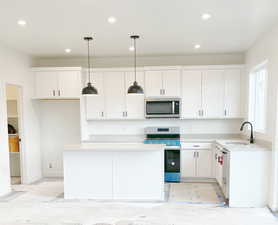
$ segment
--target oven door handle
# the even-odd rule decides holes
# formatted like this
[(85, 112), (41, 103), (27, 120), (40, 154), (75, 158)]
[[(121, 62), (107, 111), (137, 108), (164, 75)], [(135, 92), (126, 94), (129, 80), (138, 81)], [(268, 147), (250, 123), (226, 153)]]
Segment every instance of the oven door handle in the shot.
[(172, 101), (172, 114), (175, 114), (175, 103), (176, 102)]

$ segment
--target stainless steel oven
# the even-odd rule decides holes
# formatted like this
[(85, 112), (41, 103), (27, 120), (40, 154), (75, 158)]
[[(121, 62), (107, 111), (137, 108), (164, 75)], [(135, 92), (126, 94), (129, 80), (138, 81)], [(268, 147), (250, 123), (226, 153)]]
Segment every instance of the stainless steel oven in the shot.
[(180, 116), (180, 112), (181, 102), (179, 98), (152, 98), (150, 99), (145, 99), (145, 117), (148, 118), (179, 118)]

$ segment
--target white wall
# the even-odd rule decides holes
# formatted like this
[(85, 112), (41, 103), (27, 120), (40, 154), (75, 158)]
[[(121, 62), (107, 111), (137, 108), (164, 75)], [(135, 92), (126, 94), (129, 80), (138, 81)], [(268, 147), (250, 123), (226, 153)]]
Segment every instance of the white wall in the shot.
[(45, 177), (56, 176), (62, 176), (63, 172), (62, 161), (64, 146), (70, 144), (75, 144), (80, 142), (80, 110), (79, 101), (75, 100), (60, 100), (56, 101), (40, 101), (40, 121), (41, 133), (40, 131), (41, 139), (41, 147), (43, 158), (43, 174)]
[(262, 139), (273, 142), (273, 158), (272, 189), (270, 199), (270, 205), (273, 210), (278, 210), (278, 159), (278, 151), (277, 124), (277, 104), (278, 72), (278, 24), (271, 30), (265, 34), (259, 39), (256, 42), (248, 51), (246, 54), (246, 60), (247, 72), (249, 72), (257, 65), (261, 63), (266, 60), (268, 61), (268, 76), (267, 99), (267, 114), (266, 129), (266, 133), (262, 134), (256, 134), (256, 137)]
[[(233, 53), (231, 54), (198, 54), (190, 55), (168, 56), (137, 56), (137, 64), (140, 68), (140, 66), (165, 66), (188, 65), (219, 65), (240, 64), (244, 64), (244, 53)], [(87, 57), (67, 57), (63, 58), (35, 58), (33, 62), (33, 67), (45, 67), (76, 66), (80, 66), (87, 67)], [(133, 59), (132, 55), (124, 57), (94, 57), (92, 60), (93, 67), (101, 68), (122, 67), (128, 67), (133, 66)]]
[(0, 195), (4, 195), (10, 191), (10, 180), (9, 157), (7, 122), (6, 101), (6, 91), (5, 87), (7, 83), (19, 85), (23, 87), (23, 122), (22, 126), (24, 130), (24, 136), (22, 136), (23, 161), (26, 168), (23, 175), (24, 182), (29, 183), (41, 178), (41, 161), (39, 141), (39, 129), (38, 118), (36, 112), (37, 108), (35, 103), (30, 99), (33, 95), (33, 76), (30, 74), (29, 69), (31, 62), (30, 58), (25, 55), (12, 50), (4, 46), (0, 46), (0, 135), (1, 139), (0, 146)]

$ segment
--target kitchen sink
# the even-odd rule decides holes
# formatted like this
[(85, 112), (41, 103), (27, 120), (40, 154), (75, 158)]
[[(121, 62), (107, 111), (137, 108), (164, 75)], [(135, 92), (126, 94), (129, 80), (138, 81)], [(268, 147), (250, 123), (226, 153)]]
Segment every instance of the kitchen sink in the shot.
[(231, 145), (248, 145), (250, 144), (246, 142), (232, 141), (230, 142), (226, 142), (226, 144)]

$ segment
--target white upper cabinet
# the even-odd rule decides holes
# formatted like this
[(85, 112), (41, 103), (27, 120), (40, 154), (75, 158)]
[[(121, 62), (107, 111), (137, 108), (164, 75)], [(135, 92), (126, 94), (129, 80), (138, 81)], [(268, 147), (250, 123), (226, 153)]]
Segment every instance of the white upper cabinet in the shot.
[(241, 115), (241, 70), (239, 69), (231, 69), (229, 70), (225, 70), (224, 75), (225, 80), (225, 84), (224, 89), (225, 87), (224, 101), (225, 105), (224, 106), (224, 116), (229, 118), (233, 118), (240, 117)]
[(34, 69), (35, 77), (35, 98), (44, 99), (49, 99), (70, 98), (74, 99), (76, 98), (80, 98), (82, 86), (81, 88), (81, 68), (43, 68), (41, 69)]
[[(125, 83), (126, 89), (125, 87), (126, 97), (126, 118), (129, 119), (143, 119), (144, 117), (144, 94), (127, 94), (127, 91), (129, 87), (133, 84), (135, 78), (134, 77), (134, 72), (126, 72), (125, 75)], [(136, 79), (138, 83), (143, 89), (145, 92), (144, 79), (144, 72), (137, 72), (137, 77)]]
[(146, 89), (145, 91), (145, 95), (149, 97), (161, 96), (162, 94), (163, 84), (162, 77), (162, 72), (160, 71), (147, 71), (145, 74), (145, 85)]
[[(118, 71), (118, 72), (107, 72), (95, 73), (93, 75), (92, 84), (96, 87), (98, 91), (98, 95), (91, 96), (87, 96), (86, 107), (86, 116), (87, 120), (110, 119), (144, 119), (144, 94), (128, 94), (128, 88), (133, 84), (135, 77), (133, 72)], [(137, 73), (137, 81), (140, 86), (144, 89), (144, 73), (139, 71)]]
[(160, 71), (146, 71), (145, 76), (146, 97), (179, 97), (180, 95), (180, 70), (162, 70)]
[(201, 116), (202, 102), (202, 71), (188, 71), (184, 70), (182, 74), (182, 118), (197, 118)]
[(86, 106), (86, 119), (88, 120), (101, 119), (105, 119), (105, 104), (103, 79), (102, 73), (93, 73), (92, 79), (92, 85), (97, 89), (98, 93), (97, 95), (87, 95), (86, 98), (85, 102)]
[(205, 117), (212, 118), (223, 117), (224, 115), (224, 71), (222, 70), (208, 70), (204, 72), (203, 71), (202, 80), (202, 116)]
[(180, 95), (180, 84), (181, 86), (180, 79), (181, 75), (180, 70), (166, 70), (168, 71), (163, 71), (163, 75), (162, 79), (163, 83), (162, 85), (163, 93), (164, 96), (173, 97), (179, 97)]
[(69, 97), (69, 98), (74, 97), (80, 96), (81, 94), (81, 78), (80, 71), (60, 71), (62, 72), (58, 72), (58, 85), (59, 87), (58, 92), (58, 96)]
[(104, 75), (104, 83), (105, 101), (106, 117), (110, 119), (117, 119), (121, 118), (126, 117), (126, 111), (125, 98), (127, 90), (126, 91), (125, 84), (125, 73), (123, 72), (105, 72)]
[(36, 97), (38, 98), (42, 98), (53, 97), (58, 96), (58, 85), (57, 72), (53, 71), (41, 71), (39, 72), (35, 72), (35, 87)]

